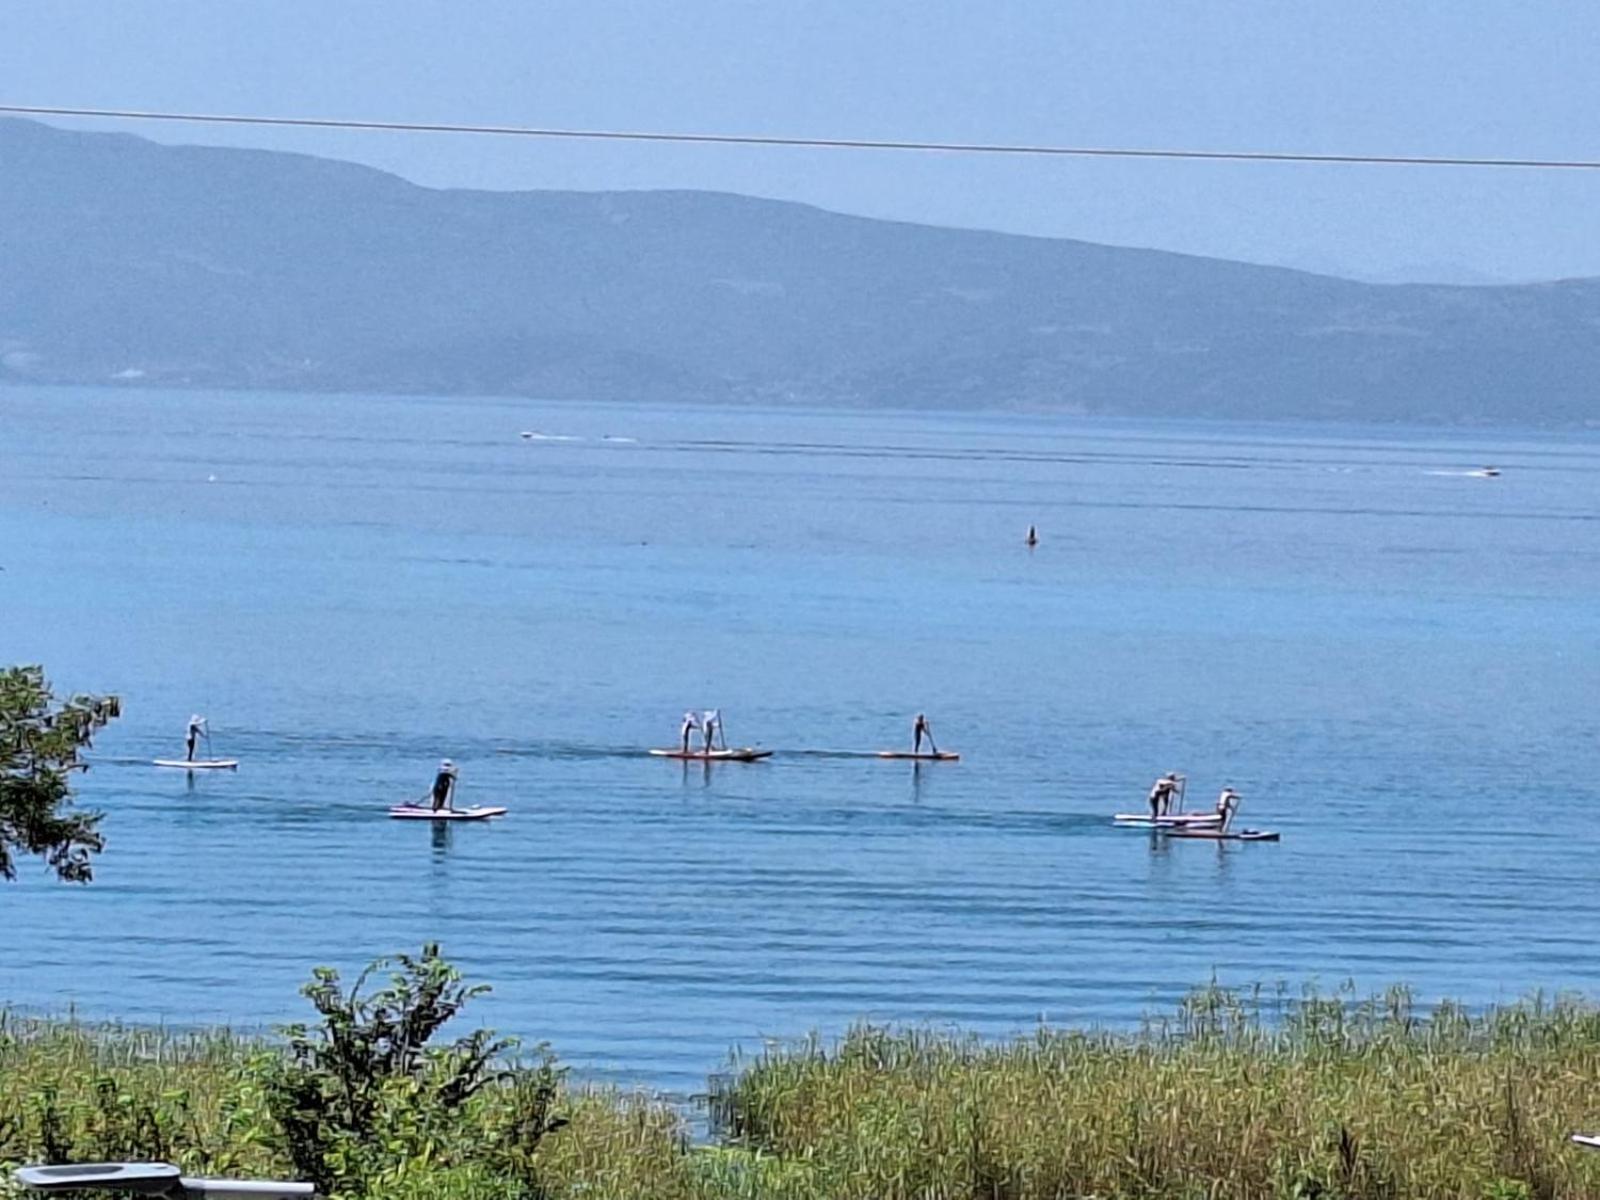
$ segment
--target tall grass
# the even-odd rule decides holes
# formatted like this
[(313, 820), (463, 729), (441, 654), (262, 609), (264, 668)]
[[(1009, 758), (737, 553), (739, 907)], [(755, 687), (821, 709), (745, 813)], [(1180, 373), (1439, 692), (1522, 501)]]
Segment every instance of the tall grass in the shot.
[(1600, 1159), (1566, 1144), (1566, 1134), (1600, 1119), (1600, 1013), (1575, 1001), (1532, 1002), (1475, 1016), (1450, 1004), (1420, 1016), (1403, 990), (1355, 1006), (1340, 996), (1291, 1002), (1273, 1022), (1231, 993), (1208, 989), (1185, 1005), (1176, 1020), (1132, 1037), (1041, 1031), (1031, 1038), (998, 1045), (954, 1035), (858, 1028), (832, 1047), (815, 1043), (764, 1056), (740, 1075), (729, 1099), (732, 1135), (748, 1147), (809, 1164), (820, 1193), (836, 1200), (929, 1197), (1337, 1197), (1361, 1200), (1397, 1197), (1571, 1197), (1600, 1195)]
[[(0, 1196), (10, 1196), (10, 1169), (25, 1162), (95, 1161), (120, 1158), (172, 1160), (190, 1174), (294, 1179), (259, 1086), (263, 1058), (281, 1054), (281, 1047), (224, 1031), (192, 1033), (23, 1018), (0, 1009)], [(567, 1123), (530, 1164), (508, 1160), (504, 1145), (448, 1145), (429, 1140), (428, 1131), (391, 1126), (389, 1133), (412, 1144), (414, 1151), (379, 1176), (361, 1181), (345, 1194), (395, 1200), (508, 1200), (582, 1195), (596, 1200), (651, 1195), (694, 1197), (697, 1174), (687, 1150), (687, 1126), (681, 1114), (646, 1097), (608, 1090), (566, 1089), (558, 1102)], [(514, 1080), (475, 1097), (473, 1117), (484, 1129), (503, 1129), (519, 1094)]]
[[(643, 1095), (565, 1087), (557, 1104), (568, 1123), (540, 1141), (529, 1162), (483, 1142), (435, 1144), (421, 1131), (401, 1130), (412, 1149), (344, 1194), (388, 1200), (624, 1200), (1024, 1200), (1081, 1197), (1200, 1200), (1204, 1198), (1477, 1199), (1600, 1197), (1600, 1158), (1566, 1144), (1569, 1131), (1600, 1124), (1600, 1013), (1578, 1001), (1530, 1002), (1477, 1015), (1448, 1005), (1420, 1014), (1403, 991), (1355, 1004), (1346, 996), (1298, 999), (1266, 1011), (1249, 997), (1208, 989), (1169, 1019), (1132, 1036), (1051, 1031), (1000, 1044), (935, 1031), (858, 1028), (835, 1043), (815, 1039), (744, 1063), (728, 1087), (726, 1130), (718, 1146), (692, 1146), (683, 1115)], [(0, 1164), (67, 1158), (148, 1157), (172, 1159), (190, 1172), (285, 1177), (292, 1175), (258, 1088), (260, 1058), (278, 1047), (224, 1032), (192, 1034), (28, 1020), (0, 1012)], [(503, 1128), (519, 1101), (514, 1084), (474, 1097), (481, 1129)]]
[(265, 1150), (263, 1117), (253, 1098), (248, 1068), (255, 1045), (223, 1031), (185, 1033), (29, 1019), (0, 1009), (0, 1162), (135, 1158), (168, 1159), (193, 1172), (244, 1173), (272, 1172), (282, 1166)]

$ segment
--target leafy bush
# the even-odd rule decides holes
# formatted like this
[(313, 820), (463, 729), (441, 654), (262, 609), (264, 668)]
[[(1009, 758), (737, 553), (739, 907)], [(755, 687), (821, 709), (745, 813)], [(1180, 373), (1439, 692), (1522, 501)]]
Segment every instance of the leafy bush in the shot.
[[(285, 1052), (262, 1054), (257, 1065), (267, 1109), (281, 1131), (281, 1145), (297, 1172), (328, 1194), (351, 1188), (393, 1187), (419, 1163), (452, 1165), (478, 1161), (509, 1170), (515, 1178), (531, 1181), (533, 1158), (541, 1140), (566, 1122), (554, 1112), (562, 1074), (542, 1047), (537, 1067), (511, 1065), (507, 1059), (518, 1043), (481, 1029), (439, 1046), (434, 1037), (472, 999), (489, 989), (463, 983), (459, 972), (441, 957), (437, 944), (427, 944), (419, 955), (376, 960), (346, 992), (336, 971), (320, 967), (303, 991), (322, 1019), (315, 1027), (299, 1023), (285, 1028)], [(388, 985), (367, 996), (362, 992), (372, 974), (393, 966)]]
[(88, 882), (92, 876), (90, 856), (103, 848), (98, 814), (71, 811), (70, 773), (87, 768), (80, 755), (96, 731), (121, 714), (119, 698), (79, 695), (57, 705), (40, 666), (0, 668), (0, 879), (14, 879), (17, 853), (42, 856), (62, 881)]

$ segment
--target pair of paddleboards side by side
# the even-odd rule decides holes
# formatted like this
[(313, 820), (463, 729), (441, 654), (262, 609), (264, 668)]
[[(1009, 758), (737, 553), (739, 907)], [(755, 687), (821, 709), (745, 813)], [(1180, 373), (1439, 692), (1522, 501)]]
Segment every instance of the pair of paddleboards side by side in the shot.
[(773, 751), (748, 748), (706, 751), (686, 751), (670, 748), (652, 748), (648, 752), (651, 756), (688, 761), (727, 761), (750, 762), (772, 757)]
[(950, 762), (959, 761), (960, 757), (959, 753), (953, 752), (911, 752), (883, 750), (875, 752), (875, 757), (880, 759), (922, 761), (945, 761)]
[(408, 805), (391, 806), (388, 813), (391, 818), (400, 819), (442, 821), (468, 821), (481, 820), (504, 815), (508, 810), (504, 807), (485, 806), (463, 809), (447, 809), (435, 810), (430, 806)]
[(1268, 842), (1276, 842), (1280, 840), (1280, 834), (1275, 831), (1269, 831), (1248, 829), (1237, 831), (1227, 831), (1199, 828), (1171, 828), (1163, 831), (1168, 839), (1188, 839), (1217, 841)]
[(239, 766), (238, 760), (227, 759), (201, 760), (157, 759), (152, 761), (155, 767), (191, 770), (234, 770)]

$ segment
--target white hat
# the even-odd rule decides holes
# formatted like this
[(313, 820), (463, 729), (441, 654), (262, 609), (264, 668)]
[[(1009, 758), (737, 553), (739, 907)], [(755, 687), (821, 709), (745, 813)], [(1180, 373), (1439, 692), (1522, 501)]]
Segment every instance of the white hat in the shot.
[(449, 758), (441, 760), (439, 765), (439, 769), (445, 772), (454, 773), (456, 769), (454, 764)]

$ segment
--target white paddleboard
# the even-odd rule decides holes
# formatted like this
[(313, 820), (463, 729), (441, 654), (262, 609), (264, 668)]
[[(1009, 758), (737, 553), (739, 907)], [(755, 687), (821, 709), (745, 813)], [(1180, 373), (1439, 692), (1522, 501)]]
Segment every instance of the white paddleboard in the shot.
[(434, 810), (430, 806), (408, 805), (392, 806), (388, 811), (390, 818), (401, 819), (443, 821), (465, 821), (480, 820), (503, 815), (508, 811), (505, 807), (478, 807), (463, 809), (450, 809)]
[(239, 765), (238, 760), (227, 759), (199, 760), (155, 759), (152, 764), (158, 767), (192, 770), (199, 770), (236, 769)]
[(1222, 820), (1221, 815), (1213, 812), (1197, 812), (1191, 813), (1170, 814), (1162, 817), (1152, 817), (1147, 814), (1128, 813), (1116, 814), (1113, 819), (1115, 825), (1124, 827), (1137, 828), (1178, 828), (1219, 824)]
[(750, 762), (770, 757), (774, 752), (770, 750), (761, 750), (746, 747), (721, 750), (684, 752), (680, 749), (651, 749), (647, 752), (653, 756), (690, 761), (727, 761)]

